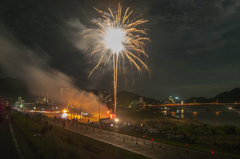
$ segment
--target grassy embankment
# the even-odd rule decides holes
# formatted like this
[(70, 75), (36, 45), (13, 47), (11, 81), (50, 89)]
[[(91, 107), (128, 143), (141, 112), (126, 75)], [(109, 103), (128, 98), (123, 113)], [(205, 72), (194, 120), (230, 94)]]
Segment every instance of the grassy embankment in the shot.
[[(195, 139), (196, 143), (190, 143), (186, 140), (179, 141), (181, 140), (171, 139), (172, 140), (166, 139), (163, 135), (153, 136), (146, 136), (146, 139), (154, 139), (154, 141), (160, 141), (164, 143), (186, 147), (186, 143), (189, 143), (189, 148), (206, 152), (211, 153), (212, 150), (216, 154), (222, 155), (224, 150), (224, 155), (237, 158), (240, 158), (240, 129), (230, 125), (220, 126), (209, 126), (201, 122), (189, 119), (177, 119), (170, 116), (167, 118), (159, 114), (151, 112), (131, 112), (122, 110), (118, 110), (118, 117), (124, 121), (130, 121), (130, 124), (140, 126), (142, 122), (144, 129), (155, 128), (162, 131), (174, 133), (179, 134), (185, 134), (190, 137)], [(125, 132), (126, 134), (131, 135), (142, 138), (142, 133), (135, 133), (126, 127), (120, 130), (121, 132)]]
[(57, 158), (100, 158), (108, 159), (137, 158), (146, 158), (146, 157), (121, 149), (105, 143), (103, 143), (68, 130), (53, 126), (53, 130), (43, 135), (36, 136), (33, 134), (40, 134), (42, 129), (42, 125), (36, 122), (32, 119), (28, 118), (19, 115), (15, 112), (13, 115), (13, 119), (15, 123), (26, 138), (27, 142), (30, 146), (32, 148), (32, 152), (35, 154), (36, 158), (44, 158), (48, 159)]

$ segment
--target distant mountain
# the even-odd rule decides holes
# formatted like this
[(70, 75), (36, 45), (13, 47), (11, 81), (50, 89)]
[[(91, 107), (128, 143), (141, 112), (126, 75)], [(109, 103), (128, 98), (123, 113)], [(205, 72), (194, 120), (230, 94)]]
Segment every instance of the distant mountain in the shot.
[(229, 103), (240, 102), (240, 88), (234, 88), (234, 89), (228, 92), (223, 92), (212, 98), (206, 99), (208, 98), (202, 97), (193, 97), (184, 101), (186, 103), (194, 103), (196, 101), (198, 103), (209, 103), (216, 102), (218, 100), (219, 103)]
[(210, 101), (216, 101), (218, 98), (218, 102), (223, 103), (227, 103), (240, 102), (240, 88), (234, 88), (234, 89), (228, 92), (224, 92), (219, 94), (213, 98), (210, 99)]
[(23, 96), (21, 97), (26, 98), (30, 97), (30, 93), (29, 92), (27, 89), (29, 85), (27, 82), (19, 79), (13, 78), (3, 78), (1, 79), (0, 80), (0, 97), (2, 97), (6, 100), (17, 100), (18, 95), (19, 96)]
[(117, 102), (120, 104), (125, 104), (129, 103), (133, 100), (139, 100), (140, 97), (143, 97), (144, 102), (148, 103), (149, 102), (156, 102), (156, 100), (151, 98), (144, 97), (140, 95), (136, 94), (132, 92), (124, 91), (119, 91), (117, 94)]
[(208, 103), (208, 99), (204, 97), (191, 97), (191, 98), (184, 101), (184, 103), (196, 103), (194, 102), (201, 103)]

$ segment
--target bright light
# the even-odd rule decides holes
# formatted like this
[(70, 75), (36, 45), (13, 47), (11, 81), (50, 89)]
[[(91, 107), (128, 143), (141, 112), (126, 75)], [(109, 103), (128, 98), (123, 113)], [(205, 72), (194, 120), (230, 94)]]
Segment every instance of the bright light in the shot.
[(115, 119), (116, 123), (118, 120), (119, 119)]
[(104, 42), (106, 46), (106, 48), (107, 48), (111, 50), (115, 53), (119, 53), (120, 52), (124, 49), (123, 44), (124, 41), (126, 41), (125, 35), (127, 34), (121, 29), (119, 28), (111, 28), (107, 30), (106, 33), (104, 37)]
[(99, 27), (96, 29), (89, 29), (85, 30), (82, 34), (84, 38), (91, 37), (98, 40), (87, 47), (85, 51), (91, 50), (90, 56), (94, 56), (99, 57), (99, 61), (90, 73), (89, 78), (93, 72), (101, 65), (105, 66), (110, 63), (113, 64), (114, 92), (114, 112), (116, 115), (117, 90), (118, 71), (121, 70), (117, 67), (121, 65), (123, 71), (125, 72), (125, 63), (129, 62), (133, 68), (134, 65), (137, 69), (140, 75), (143, 69), (149, 70), (147, 65), (140, 59), (144, 57), (149, 58), (144, 49), (145, 45), (145, 41), (150, 41), (150, 38), (145, 37), (146, 33), (146, 29), (141, 29), (137, 27), (144, 23), (148, 22), (148, 20), (141, 19), (137, 20), (136, 19), (132, 20), (128, 19), (130, 15), (131, 15), (133, 11), (129, 11), (129, 6), (124, 13), (122, 10), (122, 6), (119, 2), (117, 12), (113, 11), (108, 7), (109, 13), (108, 15), (104, 14), (103, 15), (104, 11), (94, 8), (96, 11), (102, 15), (99, 22), (94, 23)]
[(64, 113), (60, 116), (63, 118), (67, 118), (68, 115), (66, 114), (68, 113)]
[(62, 111), (65, 113), (68, 111), (65, 109)]

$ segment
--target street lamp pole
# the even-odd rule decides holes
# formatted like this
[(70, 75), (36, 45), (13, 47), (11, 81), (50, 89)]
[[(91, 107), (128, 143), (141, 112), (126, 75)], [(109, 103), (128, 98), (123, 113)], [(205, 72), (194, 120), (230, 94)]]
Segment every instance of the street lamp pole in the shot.
[(100, 120), (100, 108), (101, 100), (103, 96), (103, 95), (100, 91), (99, 89), (99, 95), (98, 93), (99, 99), (99, 122)]

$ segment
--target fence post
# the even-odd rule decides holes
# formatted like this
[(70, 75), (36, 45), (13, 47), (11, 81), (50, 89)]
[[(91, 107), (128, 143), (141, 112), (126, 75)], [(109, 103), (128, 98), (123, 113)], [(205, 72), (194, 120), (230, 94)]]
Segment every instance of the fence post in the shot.
[(177, 147), (177, 155), (179, 155), (178, 150), (178, 144)]

